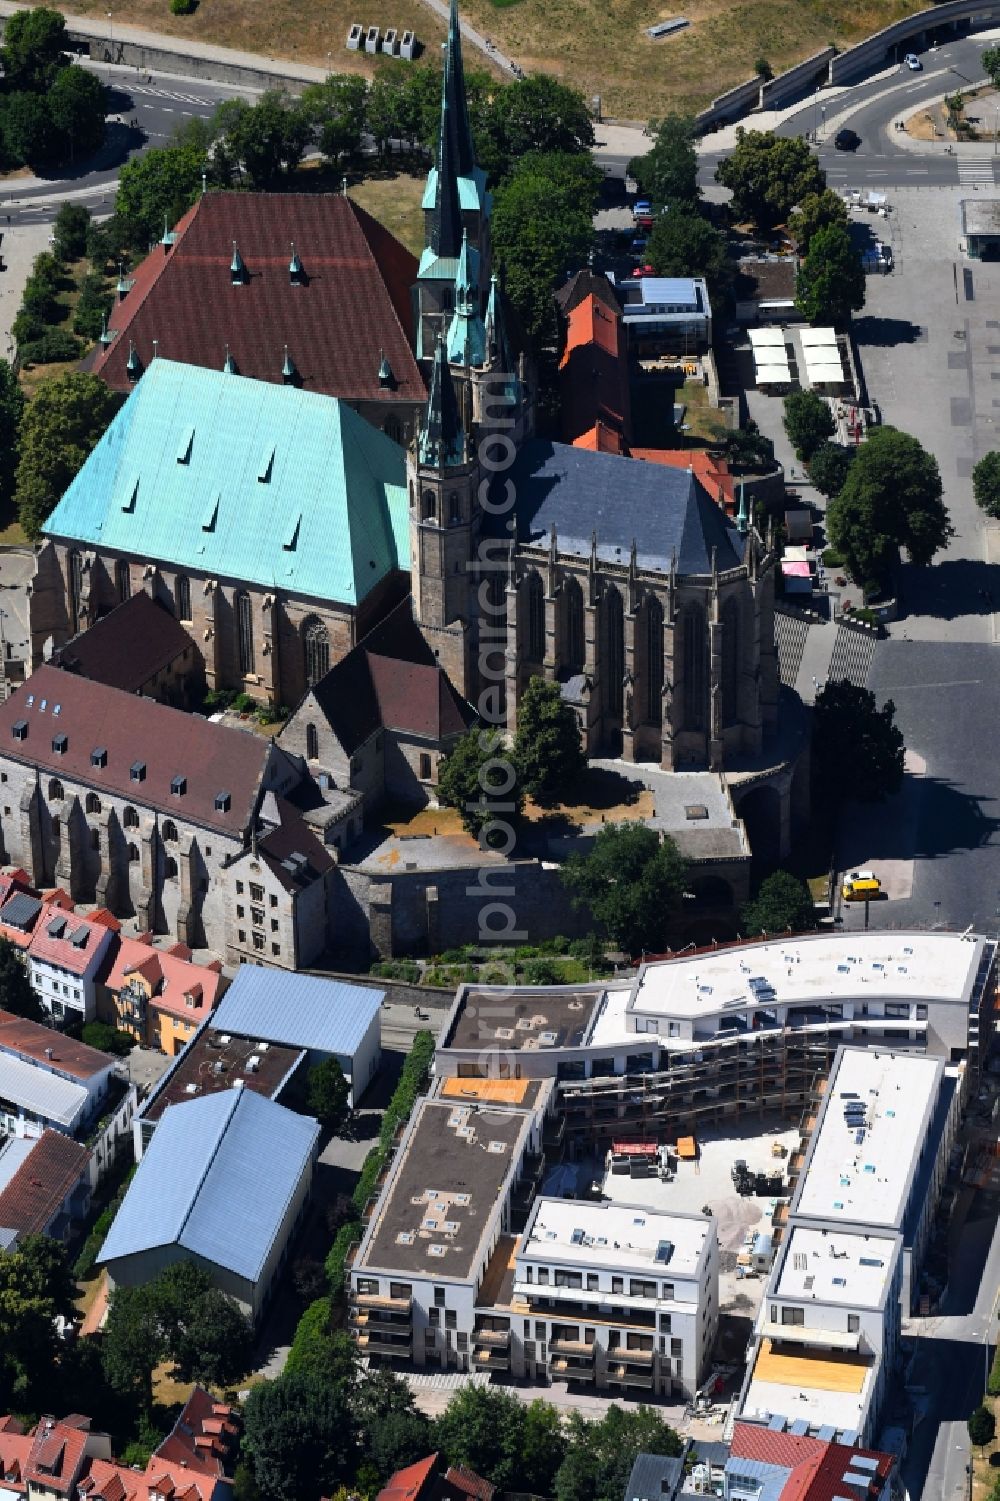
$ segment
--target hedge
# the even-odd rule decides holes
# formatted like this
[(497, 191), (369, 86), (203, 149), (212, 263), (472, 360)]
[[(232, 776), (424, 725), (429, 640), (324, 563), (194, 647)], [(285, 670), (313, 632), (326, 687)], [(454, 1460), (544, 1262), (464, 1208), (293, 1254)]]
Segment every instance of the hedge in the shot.
[(336, 1300), (342, 1298), (346, 1289), (347, 1276), (345, 1264), (347, 1253), (351, 1245), (361, 1237), (361, 1227), (359, 1221), (353, 1220), (342, 1225), (326, 1258), (325, 1269), (328, 1280), (330, 1300)]
[(393, 1142), (398, 1127), (410, 1117), (417, 1099), (427, 1088), (435, 1046), (433, 1034), (426, 1030), (420, 1030), (415, 1036), (411, 1050), (404, 1063), (399, 1080), (385, 1112), (380, 1132), (378, 1145), (371, 1150), (366, 1158), (352, 1196), (354, 1205), (360, 1215), (372, 1194)]
[(79, 1280), (86, 1280), (93, 1272), (100, 1250), (137, 1169), (137, 1164), (133, 1164), (120, 1187), (98, 1218), (86, 1239), (73, 1268), (73, 1276)]
[(297, 1369), (314, 1368), (318, 1372), (322, 1370), (331, 1334), (331, 1301), (329, 1297), (321, 1297), (308, 1305), (298, 1322), (284, 1369), (291, 1371)]
[(987, 1383), (987, 1393), (991, 1396), (1000, 1396), (1000, 1345), (995, 1352)]

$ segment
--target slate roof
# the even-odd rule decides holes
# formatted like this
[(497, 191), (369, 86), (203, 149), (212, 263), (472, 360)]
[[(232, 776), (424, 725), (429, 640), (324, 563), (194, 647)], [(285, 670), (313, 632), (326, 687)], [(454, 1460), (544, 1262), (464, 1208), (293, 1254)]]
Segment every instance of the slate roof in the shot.
[(409, 601), (403, 601), (389, 616), (342, 659), (311, 690), (318, 705), (348, 755), (381, 728), (416, 735), (436, 744), (462, 733), (475, 718), (471, 706), (459, 695), (411, 618)]
[(214, 1030), (334, 1055), (352, 1056), (364, 1040), (373, 1019), (377, 1018), (386, 992), (369, 987), (242, 963), (211, 1021)]
[(142, 589), (70, 641), (52, 657), (52, 664), (126, 692), (137, 693), (161, 671), (167, 668), (186, 652), (199, 653), (193, 639), (169, 610)]
[[(40, 1138), (30, 1144), (30, 1150), (0, 1191), (0, 1225), (16, 1230), (19, 1235), (45, 1234), (58, 1215), (66, 1198), (88, 1172), (89, 1153), (87, 1148), (59, 1132), (47, 1129)], [(7, 1153), (9, 1147), (0, 1156), (0, 1176)]]
[(738, 566), (743, 560), (744, 541), (693, 473), (537, 439), (521, 448), (513, 466), (495, 482), (497, 507), (502, 501), (501, 484), (511, 483), (515, 492), (519, 542), (537, 547), (548, 547), (552, 526), (556, 527), (558, 551), (589, 557), (592, 533), (596, 531), (599, 562), (627, 565), (634, 537), (639, 568), (667, 571), (674, 551), (679, 574), (709, 574), (715, 548), (719, 571)]
[(684, 1477), (684, 1462), (682, 1458), (640, 1453), (635, 1459), (626, 1488), (624, 1501), (673, 1501), (679, 1490)]
[[(151, 807), (179, 820), (201, 824), (238, 838), (245, 828), (271, 752), (271, 742), (247, 732), (212, 722), (136, 695), (128, 695), (45, 664), (0, 707), (0, 755), (42, 769), (43, 773), (105, 790), (140, 806)], [(180, 775), (186, 779), (183, 796), (171, 793), (171, 781)], [(107, 753), (104, 766), (92, 765), (92, 753), (102, 747)], [(142, 762), (146, 772), (140, 781), (132, 780), (131, 766)], [(62, 753), (52, 749), (56, 733), (67, 737)], [(222, 791), (229, 794), (228, 808), (216, 808), (215, 800)], [(14, 725), (26, 726), (25, 738), (15, 738)]]
[[(285, 799), (278, 797), (275, 801), (281, 822), (258, 839), (257, 852), (284, 888), (290, 892), (297, 892), (333, 868), (336, 862), (331, 853), (304, 820), (299, 809)], [(305, 857), (305, 864), (294, 857)]]
[[(136, 270), (132, 289), (108, 320), (117, 337), (92, 368), (115, 390), (131, 389), (125, 368), (131, 340), (148, 373), (156, 338), (160, 355), (220, 372), (228, 345), (240, 375), (281, 385), (283, 352), (286, 343), (307, 391), (348, 398), (412, 403), (424, 399), (424, 385), (412, 351), (414, 336), (411, 288), (416, 279), (417, 261), (388, 231), (349, 197), (326, 194), (215, 192), (204, 195), (176, 226), (176, 242), (168, 255), (158, 246)], [(235, 239), (250, 279), (234, 287), (230, 271)], [(396, 381), (392, 390), (378, 385), (379, 348), (388, 358)], [(289, 275), (292, 241), (305, 273), (304, 285), (294, 285)]]
[(308, 1171), (319, 1134), (319, 1124), (247, 1089), (232, 1089), (168, 1107), (158, 1124), (102, 1248), (99, 1260), (108, 1264), (159, 1247), (177, 1246), (250, 1282), (258, 1280), (303, 1173)]
[(210, 575), (357, 606), (389, 571), (408, 568), (408, 517), (404, 450), (339, 400), (159, 359), (148, 369), (46, 522), (47, 535), (158, 561)]

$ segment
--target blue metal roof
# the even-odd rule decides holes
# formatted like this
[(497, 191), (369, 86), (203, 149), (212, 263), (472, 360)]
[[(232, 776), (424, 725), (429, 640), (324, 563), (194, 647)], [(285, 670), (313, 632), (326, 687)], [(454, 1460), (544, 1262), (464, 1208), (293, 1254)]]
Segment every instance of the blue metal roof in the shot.
[(281, 1226), (289, 1202), (310, 1162), (319, 1133), (319, 1124), (247, 1089), (234, 1089), (169, 1106), (156, 1129), (101, 1250), (100, 1259), (106, 1264), (162, 1246), (177, 1245), (252, 1282), (257, 1280)]
[(390, 570), (408, 567), (408, 521), (404, 450), (338, 399), (156, 358), (149, 367), (48, 520), (48, 534), (113, 549), (204, 573), (358, 605)]
[(212, 1017), (213, 1030), (333, 1055), (353, 1057), (378, 1013), (385, 994), (383, 990), (244, 963)]

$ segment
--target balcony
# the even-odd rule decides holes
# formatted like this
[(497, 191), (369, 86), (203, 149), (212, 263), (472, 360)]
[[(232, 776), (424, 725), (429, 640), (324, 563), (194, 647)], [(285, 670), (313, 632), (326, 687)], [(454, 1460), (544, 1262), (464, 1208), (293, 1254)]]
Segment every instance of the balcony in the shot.
[(653, 1350), (632, 1349), (619, 1346), (608, 1352), (609, 1365), (623, 1363), (652, 1367), (655, 1356)]
[(609, 1364), (605, 1378), (608, 1384), (612, 1384), (630, 1387), (639, 1387), (649, 1389), (654, 1385), (655, 1378), (652, 1368), (641, 1370), (619, 1364)]
[(412, 1297), (393, 1297), (361, 1292), (352, 1289), (350, 1300), (352, 1304), (359, 1308), (377, 1310), (384, 1310), (389, 1312), (410, 1314), (412, 1303)]
[(509, 1347), (511, 1335), (510, 1329), (493, 1329), (485, 1327), (481, 1328), (477, 1327), (474, 1331), (473, 1338), (476, 1344), (496, 1348), (505, 1348)]
[(411, 1350), (411, 1341), (408, 1335), (404, 1340), (393, 1340), (381, 1331), (358, 1333), (357, 1338), (358, 1348), (363, 1355), (379, 1354), (404, 1359), (409, 1358)]
[(510, 1357), (509, 1350), (483, 1346), (477, 1338), (473, 1346), (472, 1355), (472, 1364), (475, 1369), (481, 1371), (510, 1371)]
[(358, 1310), (353, 1308), (349, 1311), (348, 1320), (349, 1324), (353, 1329), (388, 1334), (398, 1333), (410, 1337), (411, 1324), (410, 1317), (376, 1309), (370, 1310)]
[(555, 1355), (566, 1356), (579, 1361), (593, 1362), (595, 1351), (595, 1341), (588, 1342), (558, 1338), (551, 1338), (550, 1343), (550, 1351)]

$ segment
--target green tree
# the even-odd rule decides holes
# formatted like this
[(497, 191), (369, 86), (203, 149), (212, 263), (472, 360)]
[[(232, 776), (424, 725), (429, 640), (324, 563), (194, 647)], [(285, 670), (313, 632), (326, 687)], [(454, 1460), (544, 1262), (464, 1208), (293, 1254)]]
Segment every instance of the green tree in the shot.
[(268, 90), (253, 105), (240, 98), (227, 100), (218, 107), (214, 120), (214, 128), (229, 155), (256, 189), (271, 189), (284, 183), (298, 165), (309, 143), (312, 126), (300, 104), (281, 90)]
[(987, 1445), (993, 1442), (996, 1434), (996, 1421), (992, 1408), (982, 1404), (972, 1412), (967, 1420), (967, 1426), (971, 1443), (983, 1451)]
[(46, 96), (51, 124), (60, 137), (60, 155), (71, 160), (94, 153), (104, 140), (106, 103), (104, 86), (94, 74), (78, 66), (61, 69), (56, 76)]
[(364, 126), (368, 87), (366, 80), (354, 75), (330, 75), (321, 83), (307, 86), (301, 95), (300, 106), (304, 117), (317, 135), (319, 147), (328, 163), (336, 167), (346, 158), (356, 155), (360, 150)]
[(114, 220), (126, 242), (144, 253), (150, 241), (162, 235), (165, 219), (172, 227), (191, 205), (200, 190), (205, 161), (204, 151), (196, 146), (169, 146), (150, 150), (121, 166)]
[(352, 1340), (345, 1332), (334, 1329), (331, 1301), (329, 1297), (321, 1297), (310, 1303), (299, 1320), (290, 1350), (286, 1367), (287, 1371), (304, 1371), (308, 1374), (319, 1376), (330, 1384), (351, 1391), (357, 1379), (357, 1352)]
[(593, 220), (602, 176), (588, 155), (532, 155), (523, 158), (494, 194), (493, 241), (494, 256), (506, 272), (505, 288), (531, 341), (539, 347), (554, 330), (553, 290), (567, 273), (584, 265), (595, 240)]
[(22, 416), (19, 431), (19, 458), (14, 498), (21, 524), (31, 539), (37, 538), (45, 521), (105, 430), (121, 404), (121, 398), (90, 373), (67, 372), (42, 383)]
[[(0, 507), (7, 508), (13, 501), (18, 452), (19, 428), (24, 409), (25, 399), (15, 372), (7, 360), (0, 360)], [(2, 962), (0, 962), (0, 986), (2, 986)]]
[(593, 124), (583, 93), (542, 73), (496, 88), (479, 114), (476, 141), (478, 158), (494, 184), (508, 176), (528, 154), (588, 154), (595, 142)]
[(2, 101), (2, 113), (0, 117), (4, 154), (12, 165), (44, 166), (57, 160), (60, 145), (58, 134), (54, 128), (47, 99), (44, 95), (21, 92), (11, 94)]
[(845, 558), (851, 575), (858, 583), (883, 577), (901, 546), (914, 564), (926, 565), (954, 533), (942, 496), (942, 483), (936, 459), (923, 448), (917, 439), (890, 426), (872, 429), (866, 441), (860, 446), (841, 491), (828, 506), (827, 523), (830, 542)]
[(807, 194), (795, 208), (788, 221), (788, 230), (801, 255), (807, 255), (813, 238), (820, 230), (834, 226), (846, 229), (848, 225), (848, 217), (846, 205), (840, 195), (831, 189), (826, 188), (819, 192)]
[(737, 220), (750, 220), (765, 230), (786, 221), (792, 208), (810, 194), (823, 192), (826, 178), (804, 138), (777, 136), (771, 131), (749, 130), (738, 126), (736, 147), (719, 165), (716, 172), (717, 181), (732, 191), (733, 209)]
[(771, 470), (774, 464), (774, 444), (761, 431), (754, 419), (749, 419), (744, 427), (728, 432), (722, 440), (721, 448), (733, 474)]
[(583, 769), (585, 761), (578, 719), (572, 708), (563, 698), (558, 684), (550, 682), (539, 676), (532, 676), (518, 702), (517, 723), (513, 752), (519, 780), (526, 793), (535, 798), (545, 800), (564, 790)]
[(798, 270), (796, 278), (796, 306), (811, 323), (841, 326), (849, 322), (851, 313), (864, 307), (866, 291), (865, 275), (860, 254), (852, 243), (847, 229), (839, 225), (831, 225), (816, 231), (811, 240), (808, 254)]
[(352, 1411), (364, 1453), (364, 1458), (383, 1482), (399, 1469), (413, 1463), (433, 1450), (435, 1443), (430, 1422), (416, 1407), (411, 1390), (403, 1379), (386, 1368), (371, 1369), (354, 1387), (350, 1397)]
[(91, 221), (90, 211), (83, 205), (65, 201), (59, 208), (53, 226), (56, 255), (65, 262), (77, 261), (86, 253), (87, 236)]
[(823, 795), (836, 804), (848, 797), (865, 802), (881, 801), (899, 791), (903, 780), (905, 751), (902, 733), (895, 724), (895, 706), (890, 699), (879, 709), (873, 692), (845, 681), (827, 683), (816, 698), (813, 723), (812, 752), (814, 778)]
[(839, 494), (845, 483), (857, 450), (831, 441), (823, 441), (814, 451), (808, 462), (810, 479), (816, 488), (829, 499)]
[(62, 1244), (42, 1236), (30, 1234), (21, 1240), (15, 1252), (0, 1252), (0, 1329), (4, 1330), (0, 1346), (0, 1405), (7, 1411), (39, 1410), (46, 1403), (58, 1365), (61, 1344), (54, 1321), (59, 1317), (69, 1319), (74, 1311), (75, 1288)]
[(988, 515), (994, 518), (1000, 518), (1000, 452), (992, 451), (978, 461), (972, 472), (973, 495), (977, 505)]
[(261, 1493), (271, 1501), (301, 1501), (304, 1496), (329, 1495), (344, 1475), (351, 1475), (355, 1456), (354, 1426), (344, 1394), (313, 1373), (293, 1371), (252, 1388), (244, 1406), (244, 1430), (240, 1453)]
[(776, 934), (788, 931), (801, 932), (816, 927), (814, 902), (807, 886), (788, 872), (779, 870), (766, 878), (762, 883), (756, 897), (743, 908), (740, 919), (740, 930), (749, 937), (764, 933)]
[(570, 1413), (568, 1425), (568, 1451), (555, 1479), (555, 1501), (619, 1501), (625, 1493), (633, 1464), (639, 1453), (679, 1456), (683, 1447), (678, 1435), (653, 1409), (643, 1406), (628, 1411), (613, 1403), (599, 1422), (588, 1422), (575, 1412)]
[(1000, 88), (1000, 47), (995, 46), (984, 49), (980, 56), (981, 65), (984, 71), (993, 84), (995, 88)]
[(477, 838), (490, 842), (490, 825), (498, 818), (509, 820), (518, 818), (523, 810), (524, 792), (516, 778), (516, 769), (500, 731), (474, 728), (466, 733), (440, 765), (438, 775), (438, 796), (441, 802), (458, 810), (466, 829)]
[(520, 1470), (522, 1487), (535, 1496), (552, 1496), (554, 1489), (556, 1476), (567, 1452), (567, 1442), (560, 1413), (551, 1404), (536, 1398), (525, 1409), (521, 1439)]
[(327, 1058), (309, 1069), (307, 1083), (307, 1105), (310, 1113), (333, 1131), (338, 1131), (345, 1121), (349, 1113), (349, 1086), (339, 1062), (334, 1058)]
[(647, 242), (646, 255), (658, 275), (669, 277), (705, 277), (713, 306), (720, 305), (732, 281), (732, 264), (729, 258), (725, 236), (717, 230), (699, 213), (672, 209), (656, 218)]
[(0, 937), (0, 1005), (3, 1009), (28, 1020), (43, 1022), (46, 1015), (31, 984), (27, 969), (22, 959), (20, 951), (5, 937)]
[(696, 132), (693, 117), (673, 113), (650, 121), (645, 133), (653, 139), (653, 145), (647, 153), (632, 160), (629, 165), (629, 175), (635, 178), (639, 191), (648, 198), (657, 209), (667, 206), (672, 210), (687, 212), (697, 204), (699, 198), (697, 157), (695, 147)]
[(193, 1309), (199, 1298), (212, 1287), (211, 1278), (203, 1267), (193, 1261), (184, 1259), (168, 1266), (145, 1286), (158, 1319), (164, 1352), (169, 1357), (179, 1361), (193, 1321)]
[(105, 1376), (116, 1391), (139, 1402), (146, 1413), (152, 1410), (152, 1370), (164, 1357), (166, 1353), (156, 1301), (147, 1287), (115, 1287), (110, 1294), (107, 1318), (102, 1338), (102, 1358)]
[(383, 158), (388, 152), (390, 141), (394, 139), (413, 140), (419, 128), (419, 122), (411, 110), (411, 99), (407, 97), (403, 65), (382, 67), (368, 89), (366, 103), (366, 127), (374, 138), (378, 155)]
[(561, 877), (573, 894), (574, 904), (587, 908), (623, 950), (633, 955), (645, 951), (661, 952), (666, 946), (670, 925), (684, 895), (687, 867), (673, 840), (639, 823), (627, 822), (603, 827), (588, 854), (573, 853), (562, 868)]
[(126, 1056), (134, 1046), (134, 1040), (128, 1033), (119, 1030), (109, 1024), (97, 1020), (84, 1024), (82, 1031), (82, 1040), (86, 1045), (101, 1051), (118, 1056)]
[(525, 1407), (515, 1396), (496, 1388), (467, 1386), (458, 1390), (435, 1424), (435, 1442), (452, 1463), (462, 1464), (481, 1475), (502, 1491), (520, 1489), (522, 1436), (524, 1431)]
[(785, 397), (783, 404), (783, 426), (798, 459), (807, 463), (822, 444), (836, 432), (836, 424), (829, 403), (812, 390), (798, 390)]
[(185, 1338), (176, 1359), (182, 1378), (218, 1386), (232, 1386), (252, 1368), (253, 1327), (236, 1300), (217, 1288), (210, 1287), (194, 1301)]
[(69, 41), (63, 16), (57, 11), (43, 7), (16, 11), (7, 21), (0, 53), (6, 90), (10, 95), (19, 92), (44, 92), (51, 84), (57, 73), (67, 65)]

